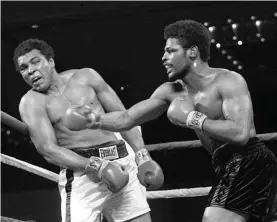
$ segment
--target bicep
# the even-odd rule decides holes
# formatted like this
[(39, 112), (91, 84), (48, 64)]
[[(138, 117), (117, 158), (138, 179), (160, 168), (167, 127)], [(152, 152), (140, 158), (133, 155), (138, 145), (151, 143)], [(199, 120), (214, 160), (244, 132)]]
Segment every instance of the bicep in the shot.
[(149, 98), (149, 99), (142, 101), (136, 104), (129, 109), (128, 110), (128, 114), (129, 118), (135, 120), (136, 123), (140, 125), (141, 124), (146, 122), (157, 118), (165, 112), (168, 107), (168, 104), (164, 101), (160, 99), (153, 98)]
[(229, 81), (226, 83), (222, 84), (221, 96), (222, 96), (223, 101), (222, 106), (223, 114), (225, 118), (225, 119), (234, 121), (235, 122), (243, 127), (250, 127), (250, 125), (252, 118), (252, 105), (250, 95), (245, 81), (242, 77), (237, 80), (233, 80)]
[(116, 93), (105, 81), (97, 72), (91, 69), (90, 70), (91, 81), (91, 85), (95, 92), (99, 101), (107, 113), (108, 112), (125, 110), (125, 108), (123, 104), (120, 99)]
[(131, 107), (128, 111), (129, 116), (133, 119), (136, 119), (139, 124), (155, 119), (162, 115), (167, 109), (169, 105), (169, 101), (166, 96), (167, 95), (169, 94), (168, 90), (169, 90), (168, 84), (164, 84), (162, 85), (156, 89), (149, 99), (140, 102)]
[(125, 108), (122, 102), (114, 90), (106, 83), (104, 83), (103, 87), (102, 85), (102, 90), (97, 93), (97, 95), (98, 99), (105, 110), (106, 112), (121, 111), (125, 110)]
[(45, 108), (38, 105), (32, 104), (20, 104), (20, 114), (23, 121), (27, 124), (32, 141), (39, 152), (46, 152), (48, 148), (49, 149), (51, 148), (51, 144), (56, 144), (56, 139), (55, 135), (54, 130), (46, 112)]

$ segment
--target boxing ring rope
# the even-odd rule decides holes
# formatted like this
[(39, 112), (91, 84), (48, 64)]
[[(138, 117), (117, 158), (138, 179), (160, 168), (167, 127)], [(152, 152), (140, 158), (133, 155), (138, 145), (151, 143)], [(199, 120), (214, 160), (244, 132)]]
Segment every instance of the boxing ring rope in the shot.
[[(51, 171), (49, 171), (45, 169), (17, 159), (6, 155), (1, 153), (1, 162), (8, 165), (15, 167), (37, 175), (45, 178), (52, 181), (57, 182), (58, 182), (58, 174), (55, 173)], [(147, 194), (147, 198), (152, 199), (163, 198), (167, 198), (188, 197), (203, 196), (207, 195), (211, 187), (205, 187), (201, 188), (200, 186), (200, 188), (178, 189), (174, 190), (154, 191), (148, 191)]]
[(1, 216), (1, 220), (0, 221), (3, 222), (23, 222), (23, 221), (11, 218)]
[[(147, 191), (147, 199), (168, 198), (193, 197), (200, 196), (204, 196), (208, 195), (209, 191), (210, 191), (211, 187), (197, 187), (199, 188), (177, 189), (171, 190), (151, 191)], [(58, 183), (58, 174), (55, 173), (42, 168), (12, 157), (6, 155), (1, 153), (1, 162), (8, 165), (16, 167), (35, 174)], [(146, 145), (147, 149), (150, 151), (167, 149), (168, 150), (178, 148), (190, 148), (201, 147), (201, 144), (199, 140), (194, 140), (192, 141), (173, 142), (167, 143)], [(22, 122), (13, 117), (8, 114), (1, 111), (1, 122), (17, 130), (25, 135), (29, 135), (28, 127)], [(261, 140), (272, 141), (277, 141), (277, 133), (275, 132), (271, 133), (261, 134), (257, 135)]]
[[(202, 146), (200, 141), (198, 140), (193, 140), (191, 141), (170, 142), (157, 144), (154, 144), (146, 145), (148, 151), (165, 150), (169, 150), (179, 148), (195, 148), (200, 147)], [(267, 133), (255, 135), (262, 141), (277, 141), (277, 132), (273, 132), (275, 133)]]

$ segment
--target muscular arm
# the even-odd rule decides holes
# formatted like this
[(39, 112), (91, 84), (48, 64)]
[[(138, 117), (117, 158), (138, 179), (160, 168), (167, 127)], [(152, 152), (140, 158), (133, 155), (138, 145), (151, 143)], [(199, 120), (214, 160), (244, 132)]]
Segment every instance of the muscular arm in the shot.
[[(136, 106), (129, 111), (127, 111), (119, 98), (116, 94), (114, 90), (102, 79), (100, 75), (95, 72), (96, 71), (91, 70), (93, 77), (93, 81), (91, 81), (92, 86), (97, 94), (99, 100), (107, 113), (101, 117), (101, 128), (108, 131), (121, 132), (122, 137), (128, 142), (135, 151), (140, 149), (144, 147), (144, 143), (140, 132), (137, 126), (146, 121), (150, 119), (149, 111), (152, 111), (152, 119), (157, 116), (161, 114), (165, 109), (160, 109), (165, 106), (164, 102), (160, 101), (156, 102), (156, 106), (160, 111), (151, 110), (149, 105), (154, 101), (146, 101), (147, 107), (144, 108), (145, 103)], [(142, 110), (145, 112), (141, 115)], [(145, 109), (145, 108), (147, 108), (147, 113)]]
[(220, 140), (237, 145), (242, 145), (246, 144), (250, 136), (250, 132), (251, 126), (253, 119), (253, 115), (252, 104), (249, 92), (245, 81), (241, 75), (237, 74), (228, 74), (225, 78), (220, 81), (218, 86), (219, 94), (222, 98), (222, 109), (225, 119), (226, 120), (216, 120), (206, 119), (202, 127), (204, 132), (209, 134), (214, 137)]
[(158, 118), (161, 114), (165, 112), (169, 105), (168, 101), (166, 100), (164, 95), (165, 93), (165, 86), (162, 85), (157, 89), (149, 99), (140, 102), (134, 105), (127, 110), (123, 109), (121, 111), (117, 111), (113, 110), (114, 111), (101, 116), (99, 127), (102, 129), (116, 132), (117, 131), (123, 131), (128, 130), (134, 127), (142, 124), (151, 120)]
[(38, 97), (31, 92), (30, 92), (24, 96), (21, 101), (19, 107), (20, 114), (22, 119), (27, 125), (29, 129), (30, 136), (37, 150), (48, 162), (68, 169), (75, 170), (84, 171), (86, 165), (88, 161), (88, 159), (78, 155), (72, 151), (62, 147), (58, 146), (54, 132), (54, 130), (46, 112), (44, 105), (40, 102), (42, 98)]

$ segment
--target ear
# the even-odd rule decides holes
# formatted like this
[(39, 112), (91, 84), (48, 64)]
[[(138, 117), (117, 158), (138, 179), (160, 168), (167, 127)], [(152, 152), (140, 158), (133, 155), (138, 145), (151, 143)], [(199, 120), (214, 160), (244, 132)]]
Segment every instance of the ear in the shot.
[(50, 64), (52, 68), (55, 68), (55, 63), (53, 58), (50, 58), (49, 60), (49, 64)]
[(194, 46), (190, 47), (187, 51), (188, 55), (191, 59), (195, 59), (197, 57), (198, 51), (198, 47), (197, 46)]

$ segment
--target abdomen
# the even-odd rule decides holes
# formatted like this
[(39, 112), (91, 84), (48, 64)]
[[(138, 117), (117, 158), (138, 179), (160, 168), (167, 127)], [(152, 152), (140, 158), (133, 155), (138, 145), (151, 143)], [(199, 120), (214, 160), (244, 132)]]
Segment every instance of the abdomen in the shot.
[(197, 132), (197, 135), (201, 142), (204, 148), (211, 154), (219, 147), (224, 144), (226, 143), (215, 139), (214, 138), (203, 134), (204, 133)]
[(72, 131), (63, 126), (55, 126), (55, 130), (57, 141), (59, 146), (70, 149), (86, 147), (90, 147), (91, 146), (100, 144), (117, 139), (114, 133), (102, 130), (95, 130), (89, 129), (78, 131)]

